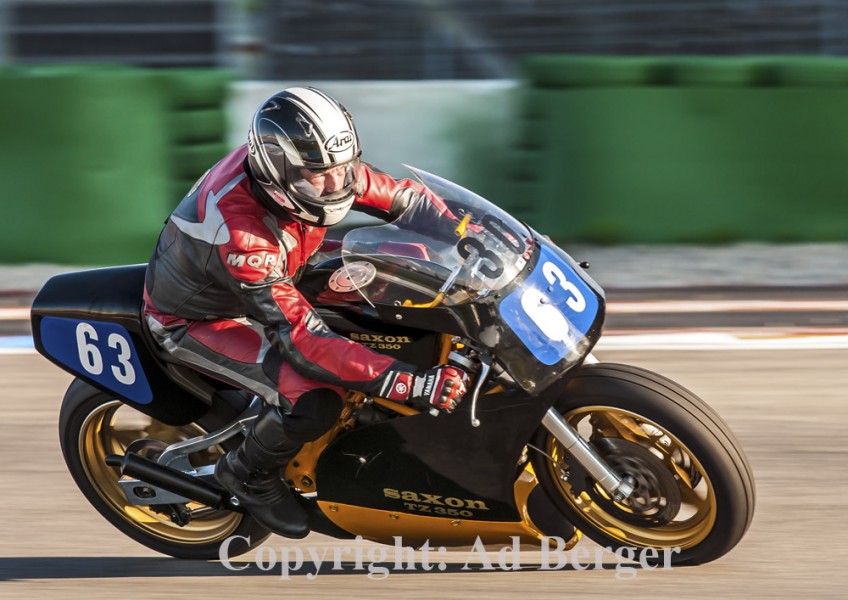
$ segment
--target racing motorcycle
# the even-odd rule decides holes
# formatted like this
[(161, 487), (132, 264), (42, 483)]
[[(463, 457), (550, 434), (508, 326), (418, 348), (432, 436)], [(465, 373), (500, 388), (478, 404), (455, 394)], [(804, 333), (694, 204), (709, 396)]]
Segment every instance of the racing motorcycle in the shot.
[[(742, 448), (722, 419), (694, 394), (666, 377), (632, 366), (599, 362), (591, 353), (603, 330), (605, 293), (580, 264), (545, 237), (476, 194), (430, 173), (411, 170), (449, 209), (443, 215), (427, 209), (421, 199), (394, 222), (350, 230), (334, 251), (316, 253), (296, 286), (335, 332), (425, 370), (437, 364), (453, 364), (473, 375), (469, 393), (454, 413), (431, 415), (401, 403), (349, 391), (339, 421), (323, 437), (306, 445), (282, 473), (309, 514), (311, 530), (338, 538), (361, 538), (392, 545), (397, 535), (410, 545), (467, 546), (480, 543), (503, 546), (517, 536), (522, 544), (536, 544), (556, 535), (571, 549), (583, 533), (603, 546), (671, 549), (672, 564), (699, 564), (721, 557), (739, 542), (752, 520), (755, 498), (753, 475)], [(86, 499), (119, 530), (147, 547), (178, 558), (216, 559), (222, 543), (233, 535), (250, 542), (228, 548), (231, 555), (249, 551), (271, 535), (216, 484), (213, 474), (217, 457), (240, 444), (259, 411), (261, 400), (177, 363), (153, 342), (140, 315), (145, 264), (63, 274), (48, 280), (32, 305), (32, 330), (37, 351), (75, 376), (61, 405), (59, 432), (66, 465)]]

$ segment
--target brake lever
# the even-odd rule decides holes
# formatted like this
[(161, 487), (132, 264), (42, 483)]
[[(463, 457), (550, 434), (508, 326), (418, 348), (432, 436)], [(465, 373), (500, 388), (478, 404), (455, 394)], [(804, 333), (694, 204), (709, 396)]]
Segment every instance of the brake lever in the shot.
[(491, 369), (491, 358), (480, 354), (479, 359), (481, 363), (481, 368), (476, 381), (475, 386), (472, 392), (471, 423), (472, 427), (480, 427), (480, 421), (476, 417), (476, 407), (479, 395)]

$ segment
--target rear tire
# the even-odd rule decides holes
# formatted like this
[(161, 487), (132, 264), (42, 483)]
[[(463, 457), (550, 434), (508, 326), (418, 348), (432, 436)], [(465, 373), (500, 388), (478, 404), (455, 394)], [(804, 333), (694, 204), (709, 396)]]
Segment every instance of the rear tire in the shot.
[(538, 429), (532, 444), (546, 454), (534, 452), (532, 461), (538, 480), (565, 517), (601, 546), (668, 549), (681, 547), (680, 553), (671, 553), (671, 565), (695, 565), (715, 560), (729, 551), (741, 540), (753, 518), (756, 491), (750, 466), (739, 443), (722, 419), (695, 395), (667, 378), (633, 366), (602, 363), (584, 366), (570, 378), (554, 407), (607, 461), (619, 475), (633, 475), (638, 483), (633, 495), (623, 502), (616, 502), (600, 489), (576, 463), (570, 465), (564, 447), (544, 428)]
[[(158, 552), (178, 558), (207, 560), (219, 558), (220, 545), (230, 536), (240, 536), (250, 541), (236, 540), (228, 547), (228, 558), (242, 554), (259, 545), (271, 534), (247, 515), (231, 511), (206, 509), (198, 503), (188, 503), (188, 509), (200, 509), (203, 513), (181, 528), (166, 516), (143, 506), (130, 505), (118, 483), (120, 475), (117, 469), (106, 465), (104, 459), (107, 454), (124, 454), (128, 445), (137, 439), (159, 440), (168, 444), (204, 433), (206, 428), (213, 429), (224, 423), (196, 423), (179, 427), (164, 424), (138, 412), (112, 396), (76, 379), (67, 390), (61, 409), (59, 423), (60, 444), (68, 468), (77, 485), (88, 501), (111, 523), (130, 538)], [(210, 464), (228, 448), (218, 446), (190, 455), (193, 466)]]

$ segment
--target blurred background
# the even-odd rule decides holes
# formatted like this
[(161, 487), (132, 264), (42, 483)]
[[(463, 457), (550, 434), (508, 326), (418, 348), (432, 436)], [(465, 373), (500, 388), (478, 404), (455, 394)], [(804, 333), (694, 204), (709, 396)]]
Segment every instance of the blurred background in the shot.
[(367, 162), (400, 177), (405, 163), (440, 174), (489, 198), (560, 242), (620, 245), (848, 242), (848, 3), (843, 0), (377, 0), (86, 0), (0, 0), (0, 206), (0, 263), (110, 264), (147, 261), (164, 220), (198, 176), (243, 140), (253, 111), (265, 97), (288, 85), (315, 85), (337, 97), (354, 114)]
[[(711, 403), (738, 434), (757, 476), (758, 508), (752, 528), (728, 560), (663, 575), (639, 572), (647, 585), (627, 588), (631, 597), (845, 597), (848, 533), (844, 521), (848, 369), (848, 25), (847, 0), (0, 0), (0, 376), (7, 400), (0, 426), (0, 450), (10, 450), (2, 471), (7, 516), (0, 535), (0, 579), (10, 579), (8, 597), (114, 598), (134, 584), (165, 598), (187, 584), (195, 595), (259, 589), (285, 593), (277, 577), (220, 578), (206, 566), (147, 557), (86, 506), (62, 468), (55, 430), (57, 403), (70, 377), (33, 354), (28, 307), (44, 280), (63, 269), (148, 261), (163, 222), (195, 180), (228, 151), (243, 143), (250, 118), (264, 98), (288, 85), (315, 85), (336, 96), (354, 115), (368, 162), (399, 177), (406, 163), (442, 175), (484, 195), (549, 235), (578, 259), (592, 262), (590, 273), (607, 291), (607, 321), (598, 351), (601, 360), (639, 365), (668, 375)], [(342, 597), (455, 597), (462, 585), (497, 598), (551, 590), (558, 583), (541, 573), (463, 573), (408, 575), (359, 595), (368, 582), (359, 575), (324, 578), (320, 591)], [(562, 573), (574, 595), (611, 596), (623, 588), (608, 572)]]

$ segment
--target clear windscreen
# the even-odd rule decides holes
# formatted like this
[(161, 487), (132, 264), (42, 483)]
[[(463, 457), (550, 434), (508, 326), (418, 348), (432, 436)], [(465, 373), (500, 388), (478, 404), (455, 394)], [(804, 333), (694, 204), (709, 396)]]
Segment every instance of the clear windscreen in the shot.
[(422, 194), (401, 217), (390, 223), (352, 230), (344, 236), (342, 254), (345, 266), (344, 283), (351, 291), (355, 289), (371, 304), (420, 307), (453, 306), (484, 297), (503, 288), (513, 281), (530, 259), (532, 234), (524, 225), (493, 204), (456, 184), (426, 172), (409, 168), (434, 196), (433, 200)]

